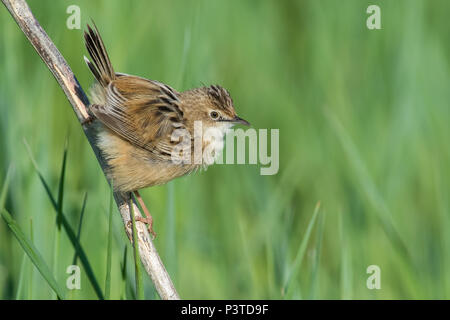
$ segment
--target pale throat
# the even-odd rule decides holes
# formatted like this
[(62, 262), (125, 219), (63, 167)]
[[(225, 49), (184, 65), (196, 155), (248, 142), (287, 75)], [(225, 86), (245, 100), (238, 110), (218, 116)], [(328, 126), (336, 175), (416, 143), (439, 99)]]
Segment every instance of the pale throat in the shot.
[(225, 122), (213, 126), (204, 128), (203, 133), (203, 149), (207, 148), (208, 150), (213, 152), (212, 154), (215, 159), (220, 155), (224, 147), (225, 137), (226, 133), (232, 128), (234, 124)]

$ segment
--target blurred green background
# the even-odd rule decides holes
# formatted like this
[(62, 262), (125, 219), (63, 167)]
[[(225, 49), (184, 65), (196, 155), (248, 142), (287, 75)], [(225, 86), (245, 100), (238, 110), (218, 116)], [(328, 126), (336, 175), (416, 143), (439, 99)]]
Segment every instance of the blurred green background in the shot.
[[(82, 58), (85, 53), (81, 31), (66, 28), (67, 7), (73, 3), (81, 8), (82, 30), (92, 17), (100, 30), (116, 70), (162, 81), (180, 90), (218, 82), (231, 92), (237, 111), (256, 128), (280, 128), (280, 171), (274, 176), (260, 176), (258, 165), (216, 165), (201, 173), (180, 178), (164, 186), (149, 188), (141, 192), (155, 219), (156, 245), (182, 298), (204, 299), (271, 299), (292, 298), (315, 299), (371, 299), (450, 298), (450, 177), (449, 118), (450, 1), (414, 0), (380, 1), (351, 0), (255, 1), (29, 1), (31, 9), (72, 68), (85, 91), (93, 80)], [(54, 211), (23, 143), (27, 141), (39, 167), (56, 198), (65, 141), (68, 145), (63, 211), (73, 229), (77, 231), (84, 194), (88, 196), (80, 239), (102, 291), (107, 271), (109, 188), (62, 90), (2, 5), (0, 13), (0, 186), (11, 163), (14, 168), (6, 206), (47, 263), (61, 287), (65, 288), (67, 266), (72, 264), (74, 249), (63, 230), (58, 237)], [(0, 218), (0, 299), (55, 299), (50, 287), (30, 262), (5, 222)], [(118, 213), (114, 210), (111, 275), (111, 299), (134, 298), (134, 275), (133, 256)], [(67, 299), (97, 299), (96, 295), (82, 268), (81, 290), (66, 291)], [(381, 7), (382, 30), (367, 30), (367, 6), (377, 4)], [(366, 285), (369, 265), (379, 265), (381, 272), (381, 290), (369, 290)], [(148, 299), (158, 298), (149, 279), (145, 279), (145, 294)], [(125, 246), (128, 246), (126, 278), (124, 282), (121, 270)], [(316, 219), (312, 219), (317, 202), (321, 201)]]

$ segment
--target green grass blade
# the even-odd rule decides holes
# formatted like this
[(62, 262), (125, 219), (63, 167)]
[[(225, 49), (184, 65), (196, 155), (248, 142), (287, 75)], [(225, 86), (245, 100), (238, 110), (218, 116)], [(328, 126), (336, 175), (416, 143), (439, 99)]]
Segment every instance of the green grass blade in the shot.
[[(33, 293), (33, 281), (34, 269), (30, 263), (29, 269), (29, 273), (28, 290), (28, 294), (27, 299), (30, 300), (32, 299)], [(30, 222), (30, 240), (33, 245), (34, 243), (34, 238), (33, 221), (31, 217)]]
[(46, 192), (51, 202), (56, 211), (58, 209), (58, 205), (50, 189), (50, 188), (45, 179), (41, 173), (38, 167), (37, 163), (34, 158), (30, 147), (25, 139), (24, 138), (24, 143), (31, 161), (37, 173), (40, 180), (43, 185)]
[[(7, 172), (0, 196), (0, 211), (2, 211), (5, 205), (7, 193), (7, 191), (9, 187), (9, 183), (12, 172), (12, 165), (10, 165), (7, 171)], [(23, 280), (25, 271), (26, 259), (26, 253), (24, 252), (23, 258), (21, 264), (19, 276), (19, 281), (17, 290), (16, 295), (16, 300), (19, 300), (22, 294)]]
[[(57, 274), (58, 268), (58, 263), (59, 259), (58, 258), (60, 249), (61, 230), (59, 226), (58, 228), (58, 222), (56, 223), (56, 227), (53, 245), (53, 267), (52, 269), (56, 278), (58, 278)], [(61, 219), (57, 217), (57, 221)], [(53, 296), (54, 300), (57, 296)], [(57, 215), (60, 217), (60, 214)]]
[(63, 208), (64, 189), (64, 185), (66, 168), (67, 157), (68, 145), (68, 141), (66, 138), (66, 140), (63, 153), (63, 157), (60, 176), (59, 182), (58, 193), (58, 202), (57, 200), (58, 208), (57, 212), (58, 210), (57, 224), (59, 229), (61, 229), (61, 216)]
[(122, 291), (121, 297), (122, 299), (126, 299), (127, 285), (127, 254), (128, 248), (125, 244), (123, 256), (121, 264), (121, 269), (122, 287), (123, 293)]
[(15, 298), (15, 300), (19, 300), (21, 297), (22, 296), (23, 282), (25, 272), (26, 258), (26, 253), (24, 253), (23, 256), (21, 263), (19, 277), (18, 285), (17, 286), (17, 290)]
[(53, 254), (53, 271), (55, 274), (56, 279), (57, 277), (57, 272), (59, 268), (58, 265), (59, 260), (58, 256), (59, 256), (61, 236), (61, 219), (63, 206), (64, 192), (64, 186), (66, 166), (67, 154), (67, 139), (64, 147), (63, 156), (59, 181), (58, 193), (57, 202), (57, 207), (56, 228), (54, 241)]
[[(96, 278), (92, 268), (85, 252), (81, 244), (78, 240), (76, 235), (72, 228), (68, 222), (63, 212), (61, 212), (61, 221), (62, 225), (74, 248), (78, 253), (79, 258), (85, 270), (87, 276), (97, 295), (98, 299), (104, 299), (104, 295)], [(56, 202), (46, 181), (40, 171), (28, 145), (25, 140), (25, 144), (32, 162), (39, 177), (45, 189), (55, 211), (58, 212), (58, 206)]]
[(356, 176), (360, 185), (361, 185), (369, 202), (375, 210), (377, 214), (376, 217), (390, 241), (395, 249), (397, 249), (409, 265), (413, 268), (415, 267), (410, 255), (406, 244), (400, 235), (392, 219), (392, 215), (384, 199), (377, 188), (375, 183), (370, 175), (366, 166), (356, 146), (342, 124), (337, 117), (328, 110), (326, 110), (326, 115), (339, 140), (350, 163), (356, 172)]
[(81, 236), (82, 224), (84, 216), (86, 206), (87, 202), (87, 193), (85, 193), (83, 200), (82, 208), (81, 209), (79, 222), (78, 227), (77, 234), (76, 239), (77, 237), (77, 244), (76, 242), (77, 248), (75, 248), (75, 250), (72, 265), (76, 265), (77, 263), (78, 257), (79, 247), (78, 247), (81, 240)]
[(8, 190), (13, 168), (12, 165), (10, 165), (7, 171), (7, 172), (3, 185), (2, 190), (0, 194), (0, 211), (4, 208), (6, 201), (7, 194), (7, 190)]
[(63, 213), (61, 217), (62, 219), (62, 224), (74, 248), (78, 251), (78, 255), (81, 262), (85, 270), (87, 276), (97, 295), (99, 299), (104, 299), (104, 296), (102, 292), (86, 254), (83, 248), (77, 238), (73, 230), (69, 224)]
[(105, 298), (109, 300), (110, 299), (111, 277), (111, 271), (112, 249), (112, 228), (113, 196), (113, 192), (111, 188), (109, 203), (109, 217), (108, 238), (107, 252), (106, 269), (105, 290)]
[(64, 192), (64, 186), (66, 166), (67, 156), (67, 139), (64, 147), (63, 156), (59, 181), (57, 207), (56, 228), (54, 240), (53, 253), (53, 271), (56, 278), (58, 278), (59, 262), (59, 257), (61, 237), (61, 219), (63, 206)]
[(121, 264), (121, 274), (122, 280), (126, 280), (127, 262), (127, 254), (128, 248), (125, 244), (123, 256)]
[[(29, 270), (29, 277), (27, 282), (28, 284), (28, 293), (26, 297), (23, 299), (27, 300), (31, 300), (32, 299), (32, 295), (33, 287), (32, 288), (33, 281), (33, 277), (34, 269), (31, 263), (28, 269), (27, 258), (27, 254), (24, 252), (21, 264), (19, 277), (19, 281), (17, 286), (17, 290), (15, 298), (15, 300), (19, 300), (21, 299), (23, 290), (25, 274), (26, 270)], [(30, 220), (30, 240), (32, 244), (34, 240), (33, 231), (33, 223), (31, 218)]]
[(318, 202), (316, 206), (313, 214), (308, 225), (305, 235), (304, 235), (301, 243), (296, 257), (293, 264), (288, 273), (283, 287), (283, 291), (288, 299), (292, 297), (293, 291), (291, 283), (294, 279), (296, 279), (300, 270), (301, 265), (312, 230), (316, 220), (316, 218), (320, 208), (320, 202)]
[(31, 242), (27, 239), (25, 235), (16, 222), (11, 216), (9, 212), (4, 208), (1, 213), (3, 218), (25, 252), (38, 270), (56, 294), (60, 300), (65, 298), (64, 291), (60, 288), (47, 265), (42, 257), (38, 251)]
[(341, 294), (340, 298), (347, 300), (351, 299), (353, 295), (352, 290), (352, 280), (351, 276), (352, 272), (352, 265), (350, 262), (350, 252), (348, 243), (344, 217), (342, 211), (339, 216), (340, 245), (341, 249), (341, 263), (340, 267), (341, 271), (340, 274), (341, 290)]
[(64, 291), (60, 288), (50, 271), (44, 260), (37, 249), (34, 246), (31, 241), (27, 238), (22, 230), (15, 220), (13, 219), (11, 215), (4, 207), (6, 200), (7, 190), (8, 190), (12, 167), (10, 166), (7, 173), (5, 181), (0, 194), (0, 209), (2, 217), (3, 218), (25, 252), (44, 278), (60, 299), (64, 299)]
[(322, 244), (323, 236), (323, 232), (325, 220), (325, 214), (322, 212), (319, 217), (318, 226), (318, 233), (316, 238), (315, 253), (315, 258), (312, 270), (311, 277), (310, 299), (317, 299), (317, 292), (319, 284), (319, 276), (318, 278), (320, 264), (320, 260)]
[(135, 213), (134, 209), (133, 200), (130, 196), (130, 209), (132, 225), (133, 237), (133, 242), (135, 266), (135, 273), (136, 291), (136, 295), (138, 300), (144, 300), (144, 289), (142, 276), (139, 249), (138, 241), (135, 218)]

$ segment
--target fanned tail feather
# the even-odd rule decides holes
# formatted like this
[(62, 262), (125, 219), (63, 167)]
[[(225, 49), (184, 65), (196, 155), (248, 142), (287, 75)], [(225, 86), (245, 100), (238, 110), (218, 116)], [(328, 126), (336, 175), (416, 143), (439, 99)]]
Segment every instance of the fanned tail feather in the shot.
[(112, 66), (104, 44), (102, 39), (95, 24), (93, 29), (90, 25), (87, 25), (88, 29), (84, 34), (85, 41), (85, 45), (87, 49), (92, 60), (92, 63), (88, 58), (84, 57), (85, 62), (98, 82), (105, 87), (113, 80), (114, 80), (116, 76)]

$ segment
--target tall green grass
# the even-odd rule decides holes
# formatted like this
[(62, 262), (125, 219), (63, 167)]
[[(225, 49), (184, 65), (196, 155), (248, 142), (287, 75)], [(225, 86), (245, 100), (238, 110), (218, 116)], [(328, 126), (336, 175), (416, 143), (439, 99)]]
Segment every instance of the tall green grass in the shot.
[(2, 187), (0, 195), (0, 212), (2, 217), (19, 243), (23, 250), (27, 255), (49, 285), (53, 290), (59, 299), (64, 299), (65, 294), (62, 288), (60, 287), (50, 271), (49, 267), (47, 265), (38, 250), (26, 236), (21, 228), (17, 223), (12, 217), (10, 213), (4, 208), (9, 185), (10, 171), (9, 169), (7, 175)]
[[(154, 218), (155, 244), (182, 298), (330, 298), (335, 299), (450, 298), (450, 188), (449, 65), (450, 53), (448, 13), (450, 4), (447, 0), (380, 0), (382, 30), (366, 29), (366, 8), (374, 1), (358, 0), (236, 1), (134, 1), (132, 5), (119, 0), (95, 1), (80, 0), (82, 27), (93, 18), (102, 34), (115, 70), (159, 80), (181, 90), (208, 84), (221, 84), (231, 92), (237, 112), (256, 128), (280, 128), (280, 170), (275, 176), (261, 176), (255, 165), (216, 165), (203, 172), (178, 179), (167, 185), (150, 188), (140, 192)], [(10, 162), (15, 168), (4, 204), (13, 223), (42, 258), (66, 299), (136, 299), (133, 251), (116, 210), (109, 211), (110, 189), (63, 93), (3, 7), (0, 11), (0, 185), (4, 182)], [(28, 256), (7, 223), (0, 218), (0, 299), (51, 299), (55, 290)], [(93, 80), (83, 61), (82, 30), (66, 29), (66, 9), (73, 1), (57, 1), (29, 1), (32, 10), (59, 49), (86, 90)], [(81, 269), (81, 290), (66, 291), (67, 267), (75, 262)], [(369, 290), (366, 285), (368, 265), (381, 267), (381, 290)], [(144, 272), (141, 284), (146, 298), (155, 298), (154, 288)], [(69, 140), (63, 180), (61, 158), (67, 135)], [(27, 140), (33, 161), (21, 140)], [(62, 217), (59, 237), (56, 219)], [(320, 201), (320, 210), (314, 215), (316, 204)]]

